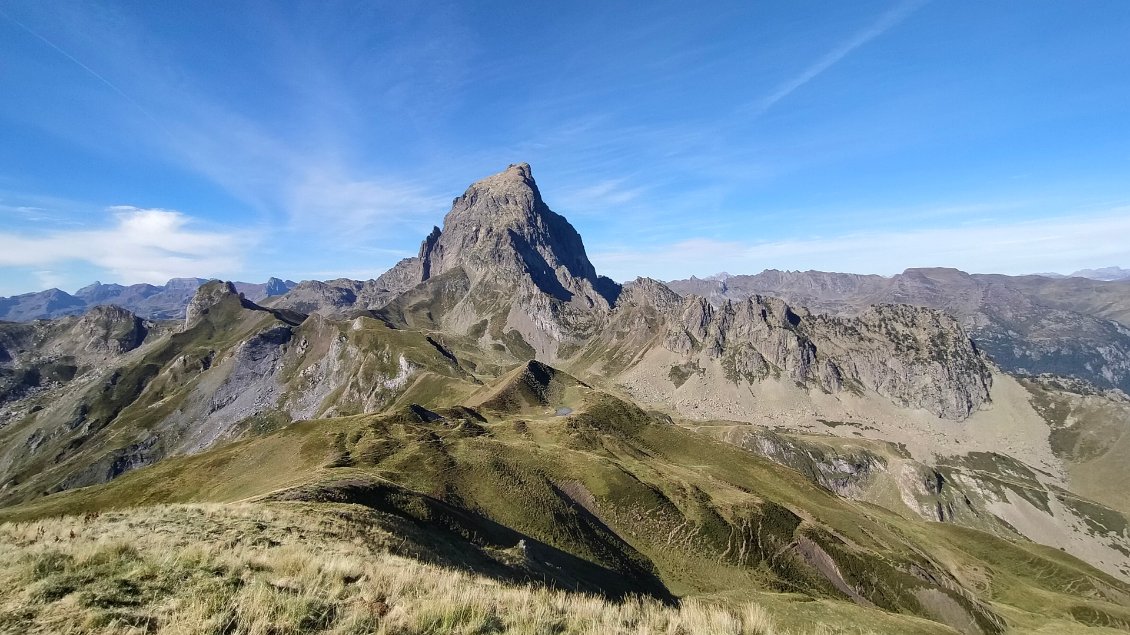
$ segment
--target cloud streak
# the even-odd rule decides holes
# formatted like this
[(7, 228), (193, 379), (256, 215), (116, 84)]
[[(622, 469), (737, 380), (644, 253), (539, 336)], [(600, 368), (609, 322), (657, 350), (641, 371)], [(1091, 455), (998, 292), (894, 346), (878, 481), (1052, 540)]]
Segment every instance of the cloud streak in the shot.
[(314, 229), (331, 223), (336, 237), (347, 242), (362, 239), (378, 227), (386, 229), (397, 224), (412, 223), (422, 216), (430, 217), (450, 205), (450, 200), (418, 185), (371, 179), (356, 179), (343, 172), (318, 170), (310, 171), (289, 196), (293, 223), (301, 229)]
[(837, 64), (857, 49), (887, 32), (925, 4), (928, 0), (913, 0), (902, 3), (880, 16), (878, 20), (868, 27), (856, 33), (850, 38), (811, 64), (800, 73), (779, 86), (771, 93), (758, 102), (754, 109), (754, 114), (759, 115), (765, 112), (797, 90)]
[(155, 117), (136, 100), (104, 76), (49, 39), (29, 27), (22, 22), (10, 16), (0, 8), (0, 16), (14, 24), (27, 33), (40, 41), (77, 66), (98, 81), (120, 96), (154, 123), (158, 123)]
[(227, 273), (240, 268), (247, 237), (228, 232), (196, 230), (191, 218), (177, 211), (120, 206), (109, 209), (114, 219), (111, 226), (98, 229), (63, 231), (42, 235), (23, 234), (8, 232), (0, 233), (0, 267), (34, 267), (42, 269), (34, 273), (41, 279), (49, 279), (52, 274), (48, 267), (79, 261), (104, 269), (128, 282), (162, 283), (171, 278)]

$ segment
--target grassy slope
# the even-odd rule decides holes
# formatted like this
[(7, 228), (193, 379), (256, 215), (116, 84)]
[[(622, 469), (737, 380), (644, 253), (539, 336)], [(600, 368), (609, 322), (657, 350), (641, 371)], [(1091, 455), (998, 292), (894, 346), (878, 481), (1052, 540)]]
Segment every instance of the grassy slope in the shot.
[[(313, 633), (642, 633), (782, 634), (953, 633), (936, 623), (793, 594), (755, 593), (742, 602), (722, 599), (687, 600), (677, 607), (638, 597), (615, 602), (596, 596), (509, 581), (418, 560), (418, 531), (380, 512), (354, 505), (286, 503), (151, 506), (101, 514), (0, 525), (0, 631), (27, 633), (92, 632), (123, 633)], [(1055, 622), (1048, 632), (1069, 633), (1079, 628), (1071, 622)]]
[(1085, 386), (1073, 384), (1068, 380), (1044, 379), (1024, 379), (1021, 383), (1031, 393), (1033, 405), (1052, 427), (1051, 441), (1052, 449), (1068, 468), (1073, 491), (1125, 513), (1130, 513), (1130, 490), (1128, 486), (1126, 466), (1130, 456), (1130, 401), (1105, 397)]
[(650, 565), (672, 592), (741, 603), (769, 588), (819, 599), (783, 612), (800, 621), (821, 614), (884, 615), (835, 600), (842, 596), (789, 553), (790, 545), (802, 537), (813, 539), (833, 556), (846, 578), (873, 598), (899, 610), (930, 614), (930, 607), (914, 606), (913, 593), (929, 586), (905, 572), (916, 567), (942, 579), (942, 584), (969, 589), (974, 602), (987, 602), (1011, 624), (1032, 628), (1065, 623), (1130, 624), (1130, 612), (1117, 605), (1130, 599), (1130, 589), (1062, 553), (1028, 544), (1015, 545), (979, 532), (960, 532), (949, 526), (908, 520), (875, 506), (843, 500), (809, 484), (800, 474), (689, 431), (651, 422), (631, 406), (593, 394), (587, 408), (571, 417), (500, 418), (486, 424), (451, 411), (445, 420), (427, 423), (409, 414), (352, 417), (295, 424), (275, 434), (239, 442), (193, 457), (171, 459), (99, 487), (60, 494), (0, 512), (0, 519), (25, 519), (162, 502), (243, 500), (307, 483), (322, 483), (323, 491), (334, 492), (335, 483), (392, 480), (416, 497), (386, 511), (421, 522), (412, 510), (423, 501), (446, 501), (535, 540), (627, 576), (644, 576)]
[(465, 573), (414, 559), (412, 531), (371, 510), (352, 505), (259, 504), (226, 506), (162, 506), (0, 527), (0, 631), (27, 633), (96, 632), (129, 633), (358, 633), (620, 633), (697, 632), (765, 634), (780, 632), (759, 605), (724, 610), (691, 601), (677, 608), (652, 600), (635, 598), (614, 603), (592, 595), (572, 593)]
[[(66, 486), (79, 473), (87, 472), (96, 481), (95, 473), (110, 471), (110, 462), (160, 421), (181, 406), (193, 387), (185, 378), (189, 371), (161, 373), (183, 359), (182, 367), (199, 366), (203, 359), (210, 363), (214, 353), (234, 347), (251, 333), (264, 328), (276, 320), (269, 312), (243, 310), (236, 298), (229, 298), (214, 307), (206, 319), (189, 331), (172, 334), (148, 346), (138, 358), (128, 357), (120, 367), (112, 369), (105, 378), (74, 395), (74, 387), (66, 386), (40, 399), (61, 402), (62, 410), (46, 402), (47, 412), (58, 411), (54, 417), (44, 421), (33, 419), (24, 423), (45, 430), (48, 440), (38, 452), (27, 454), (13, 471), (15, 475), (0, 498), (5, 504), (28, 499)], [(26, 430), (17, 425), (0, 433), (0, 446), (17, 443)]]

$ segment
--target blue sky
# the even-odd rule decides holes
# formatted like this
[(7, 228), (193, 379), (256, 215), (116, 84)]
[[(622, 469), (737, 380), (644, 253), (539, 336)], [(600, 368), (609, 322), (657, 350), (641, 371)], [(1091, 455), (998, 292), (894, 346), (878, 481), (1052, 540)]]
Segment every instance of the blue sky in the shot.
[(577, 226), (599, 271), (620, 280), (808, 268), (888, 274), (913, 266), (953, 266), (976, 272), (1020, 273), (1130, 264), (1130, 4), (1122, 0), (1075, 2), (1024, 0), (571, 3), (429, 2), (0, 2), (0, 295), (57, 286), (70, 292), (91, 281), (130, 283), (193, 275), (231, 279), (373, 277), (409, 254), (470, 182), (519, 161), (530, 162), (547, 203)]

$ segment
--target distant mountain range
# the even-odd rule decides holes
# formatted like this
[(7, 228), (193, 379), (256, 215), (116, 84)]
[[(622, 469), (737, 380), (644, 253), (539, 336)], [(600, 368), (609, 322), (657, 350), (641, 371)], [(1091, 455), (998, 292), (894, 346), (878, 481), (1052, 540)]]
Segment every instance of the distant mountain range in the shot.
[(1126, 269), (1116, 266), (1110, 266), (1097, 269), (1085, 269), (1074, 272), (1070, 277), (1079, 277), (1105, 281), (1126, 280), (1130, 279), (1130, 269)]
[[(128, 286), (96, 282), (80, 289), (72, 295), (56, 288), (8, 297), (0, 297), (0, 320), (20, 322), (82, 314), (93, 306), (114, 305), (127, 309), (140, 317), (148, 319), (180, 319), (184, 317), (186, 307), (198, 288), (208, 280), (200, 278), (173, 278), (164, 285), (136, 284)], [(296, 286), (295, 282), (272, 277), (265, 283), (234, 282), (237, 290), (253, 301), (259, 301), (285, 293)]]
[(1126, 269), (1116, 266), (1109, 266), (1095, 269), (1084, 269), (1076, 271), (1069, 275), (1065, 275), (1052, 272), (1048, 272), (1033, 274), (1038, 276), (1054, 278), (1084, 278), (1103, 281), (1107, 281), (1130, 280), (1130, 269)]

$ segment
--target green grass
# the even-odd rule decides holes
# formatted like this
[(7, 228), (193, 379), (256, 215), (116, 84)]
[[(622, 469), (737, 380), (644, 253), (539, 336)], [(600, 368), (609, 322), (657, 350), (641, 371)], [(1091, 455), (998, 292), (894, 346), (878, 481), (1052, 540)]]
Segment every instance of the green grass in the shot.
[(224, 446), (197, 456), (171, 459), (101, 486), (63, 493), (0, 512), (0, 519), (19, 520), (171, 502), (232, 502), (268, 495), (296, 500), (358, 503), (428, 531), (431, 538), (417, 547), (419, 556), (445, 554), (450, 566), (467, 544), (484, 558), (476, 567), (501, 566), (520, 539), (552, 556), (540, 575), (563, 570), (562, 587), (591, 591), (601, 588), (598, 579), (623, 580), (604, 591), (649, 590), (659, 596), (723, 597), (741, 602), (769, 590), (803, 595), (819, 606), (846, 600), (833, 583), (794, 547), (804, 535), (830, 557), (844, 580), (867, 600), (891, 611), (933, 619), (946, 619), (919, 599), (924, 588), (942, 593), (985, 629), (993, 631), (1004, 619), (1039, 625), (1074, 619), (1071, 607), (1084, 606), (1116, 621), (1122, 616), (1117, 606), (1130, 596), (1127, 586), (1057, 551), (1010, 543), (978, 532), (903, 518), (877, 507), (845, 500), (813, 485), (801, 474), (695, 432), (659, 422), (632, 405), (594, 391), (570, 417), (524, 417), (522, 427), (505, 414), (485, 420), (470, 410), (439, 410), (440, 419), (408, 409), (384, 416), (365, 415), (293, 424), (277, 432)]
[[(68, 514), (104, 512), (171, 503), (232, 503), (265, 499), (300, 501), (314, 509), (346, 503), (357, 505), (415, 536), (408, 554), (437, 564), (471, 570), (508, 584), (542, 580), (561, 588), (622, 598), (629, 589), (668, 601), (672, 596), (719, 598), (732, 607), (771, 592), (804, 599), (812, 621), (822, 620), (820, 611), (855, 615), (857, 628), (887, 612), (902, 614), (892, 632), (909, 624), (976, 623), (983, 632), (997, 632), (1006, 624), (1041, 627), (1076, 622), (1120, 624), (1128, 587), (1059, 552), (1019, 546), (976, 532), (962, 535), (873, 506), (843, 499), (813, 484), (804, 474), (647, 413), (632, 404), (559, 376), (536, 382), (522, 373), (481, 385), (500, 366), (481, 355), (469, 362), (471, 342), (446, 337), (441, 350), (422, 333), (362, 317), (342, 325), (312, 318), (297, 329), (293, 339), (309, 341), (307, 356), (289, 360), (283, 380), (295, 383), (333, 342), (343, 342), (351, 380), (332, 397), (340, 413), (360, 409), (358, 394), (396, 371), (401, 356), (418, 370), (413, 383), (396, 393), (393, 410), (289, 424), (267, 415), (246, 424), (255, 434), (195, 456), (168, 459), (100, 486), (69, 491), (0, 510), (0, 520), (27, 521)], [(75, 563), (52, 555), (40, 567), (60, 580), (56, 594), (78, 598), (66, 585), (90, 589), (95, 620), (150, 622), (138, 613), (162, 587), (141, 585), (127, 577), (104, 588), (91, 579), (70, 584)], [(176, 378), (154, 380), (146, 369), (168, 367), (170, 352), (158, 346), (118, 378), (122, 399), (110, 392), (100, 416), (129, 417), (131, 425), (147, 426), (146, 407), (175, 401)], [(974, 454), (960, 467), (989, 473), (1001, 487), (1027, 491), (1039, 484), (1029, 469), (1004, 457)], [(410, 621), (415, 629), (499, 628), (496, 614), (478, 606), (436, 616), (423, 609)], [(175, 347), (199, 362), (240, 338), (205, 321), (181, 336)], [(323, 597), (315, 609), (287, 608), (286, 628), (300, 628), (306, 613), (320, 629), (330, 612)], [(473, 392), (494, 405), (480, 412), (452, 407), (471, 398)], [(1008, 547), (1026, 566), (1012, 570), (994, 558)], [(804, 611), (778, 599), (787, 623), (798, 624)], [(575, 410), (569, 417), (550, 416), (560, 400)], [(844, 589), (872, 608), (848, 606)], [(520, 562), (519, 542), (539, 557)], [(164, 401), (127, 398), (138, 389)], [(246, 332), (263, 325), (247, 321)]]
[(1072, 492), (1130, 515), (1130, 496), (1123, 484), (1126, 462), (1130, 455), (1130, 402), (1116, 397), (1100, 395), (1094, 387), (1082, 382), (1056, 378), (1041, 377), (1021, 379), (1021, 383), (1030, 393), (1032, 405), (1051, 425), (1049, 441), (1053, 452), (1063, 461), (1069, 472)]
[(208, 634), (212, 633), (297, 635), (307, 633), (402, 635), (409, 633), (555, 633), (772, 635), (854, 633), (953, 633), (930, 622), (870, 611), (841, 602), (803, 600), (794, 596), (761, 594), (751, 601), (722, 598), (689, 599), (674, 606), (639, 596), (617, 600), (423, 562), (413, 557), (419, 532), (391, 516), (359, 505), (287, 503), (157, 506), (89, 516), (0, 525), (0, 631), (34, 634), (67, 632)]

